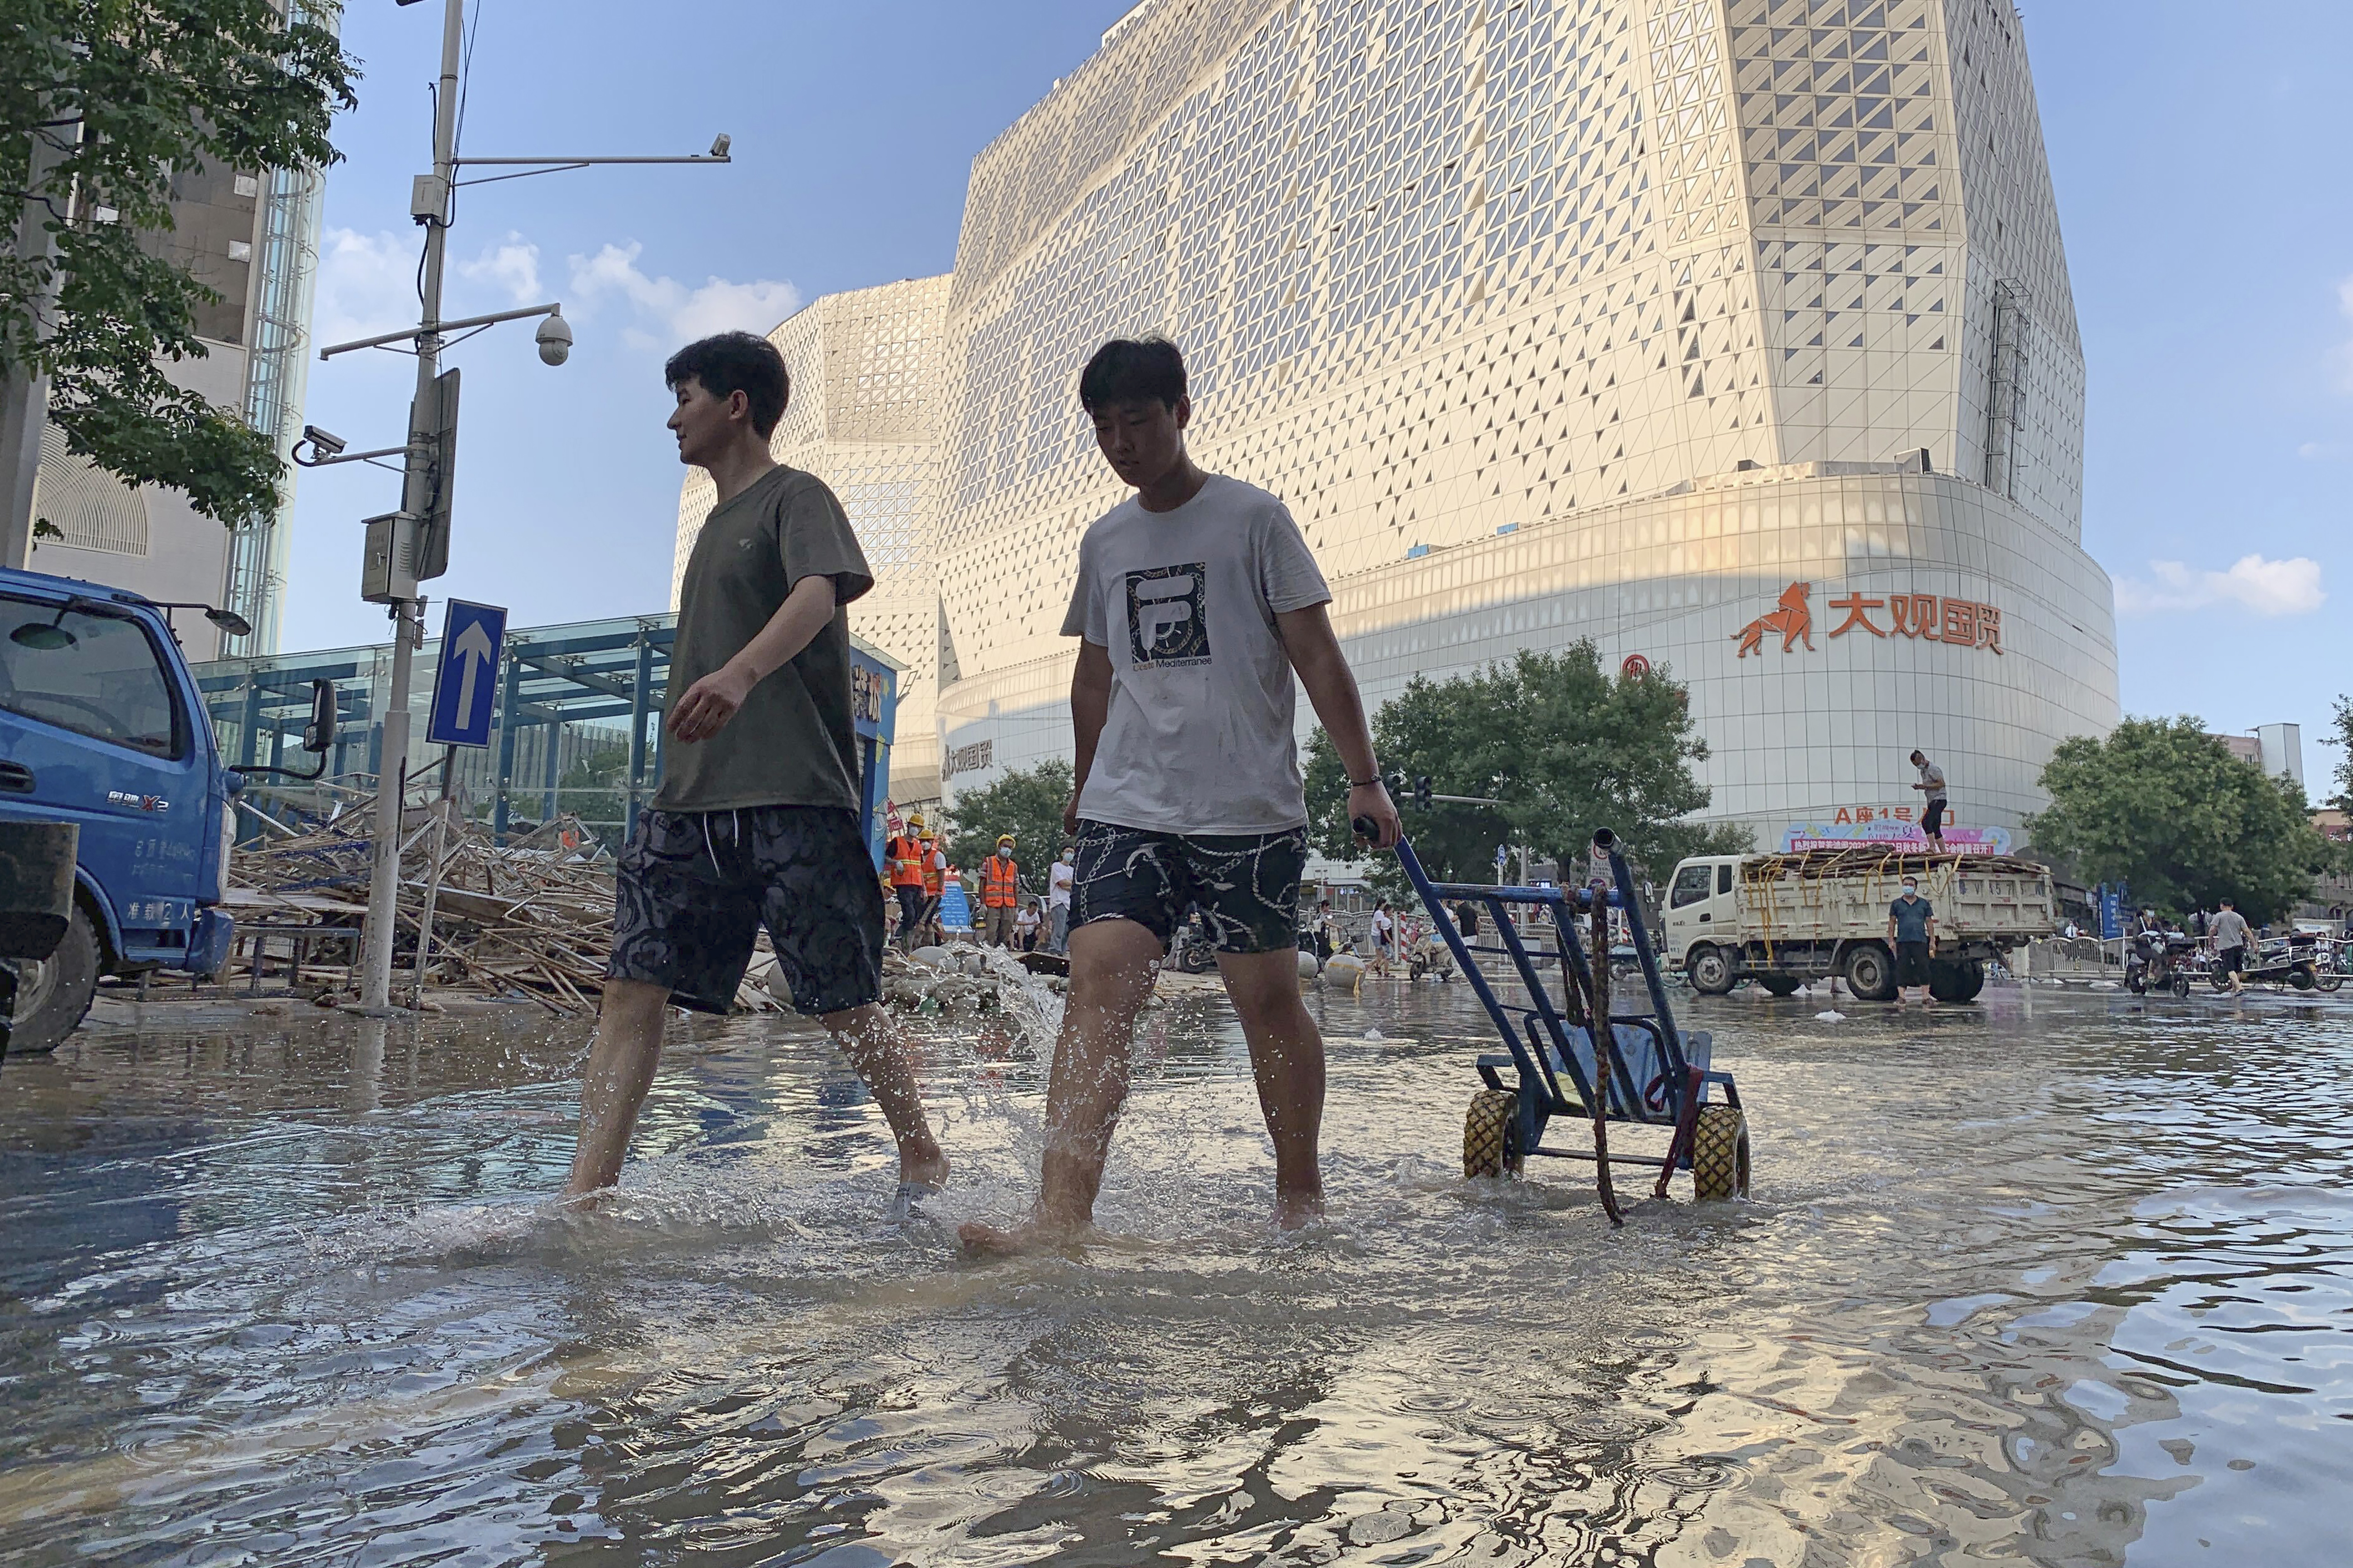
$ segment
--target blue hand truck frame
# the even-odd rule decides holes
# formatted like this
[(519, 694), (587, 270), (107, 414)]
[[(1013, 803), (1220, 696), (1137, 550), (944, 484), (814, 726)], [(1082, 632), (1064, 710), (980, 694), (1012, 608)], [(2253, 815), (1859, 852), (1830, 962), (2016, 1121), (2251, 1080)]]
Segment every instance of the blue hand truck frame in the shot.
[[(1623, 1223), (1609, 1173), (1612, 1163), (1656, 1168), (1654, 1196), (1664, 1198), (1675, 1170), (1692, 1170), (1700, 1198), (1744, 1196), (1749, 1185), (1747, 1132), (1734, 1075), (1713, 1069), (1710, 1034), (1678, 1030), (1628, 865), (1609, 828), (1594, 834), (1594, 849), (1609, 864), (1610, 880), (1575, 889), (1431, 882), (1409, 841), (1395, 850), (1439, 931), (1500, 1035), (1505, 1052), (1479, 1056), (1476, 1067), (1488, 1092), (1474, 1098), (1465, 1131), (1466, 1175), (1515, 1173), (1528, 1156), (1592, 1160), (1603, 1205), (1614, 1223)], [(1651, 1008), (1648, 1015), (1611, 1010), (1607, 910), (1622, 910)], [(1606, 1129), (1610, 1121), (1672, 1128), (1664, 1156), (1611, 1153)], [(1552, 1118), (1588, 1119), (1594, 1137), (1593, 1152), (1545, 1146), (1544, 1135)], [(1507, 1005), (1475, 954), (1506, 959), (1529, 1005)], [(1448, 902), (1483, 905), (1494, 942), (1473, 942), (1457, 927)], [(1539, 945), (1549, 925), (1550, 951), (1531, 947), (1507, 911), (1514, 907), (1535, 912)], [(1481, 1153), (1478, 1142), (1492, 1135), (1504, 1094), (1512, 1098), (1498, 1162)], [(1590, 963), (1576, 926), (1584, 914), (1602, 961)], [(1607, 1042), (1597, 1057), (1591, 1021), (1608, 1017)], [(1547, 982), (1547, 968), (1562, 976), (1558, 996)]]

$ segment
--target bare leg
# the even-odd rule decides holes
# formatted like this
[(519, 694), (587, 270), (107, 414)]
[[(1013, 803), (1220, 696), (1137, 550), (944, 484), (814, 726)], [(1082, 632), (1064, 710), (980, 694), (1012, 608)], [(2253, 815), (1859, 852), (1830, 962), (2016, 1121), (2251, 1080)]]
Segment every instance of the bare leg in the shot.
[(584, 1078), (581, 1129), (565, 1196), (574, 1200), (615, 1184), (638, 1117), (653, 1077), (662, 1040), (668, 987), (641, 982), (616, 979), (607, 981), (600, 1008), (598, 1027)]
[(1134, 1021), (1154, 987), (1162, 945), (1148, 929), (1134, 921), (1115, 919), (1092, 921), (1070, 931), (1071, 983), (1049, 1082), (1039, 1196), (1028, 1220), (1009, 1229), (972, 1222), (960, 1228), (961, 1240), (975, 1251), (1008, 1253), (1062, 1244), (1082, 1236), (1091, 1222), (1112, 1135), (1127, 1095)]
[(891, 1129), (900, 1154), (902, 1182), (937, 1186), (946, 1182), (950, 1163), (927, 1124), (913, 1054), (900, 1030), (878, 1004), (868, 1005), (824, 1016), (821, 1020), (848, 1060), (871, 1091)]
[(1320, 1034), (1301, 998), (1296, 949), (1287, 948), (1272, 952), (1218, 955), (1220, 971), (1248, 1040), (1261, 1106), (1273, 1144), (1276, 1166), (1276, 1221), (1283, 1228), (1293, 1228), (1323, 1213), (1318, 1141), (1325, 1089), (1325, 1056)]

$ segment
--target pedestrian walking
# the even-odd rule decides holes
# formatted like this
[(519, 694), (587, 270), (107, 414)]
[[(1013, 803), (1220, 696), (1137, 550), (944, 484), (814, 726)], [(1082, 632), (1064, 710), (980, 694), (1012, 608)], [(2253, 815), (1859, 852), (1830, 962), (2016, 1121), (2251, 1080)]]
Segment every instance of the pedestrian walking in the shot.
[(1919, 895), (1916, 878), (1907, 873), (1902, 879), (1902, 893), (1891, 904), (1886, 936), (1895, 953), (1898, 1005), (1907, 1004), (1906, 990), (1917, 986), (1924, 1005), (1934, 1005), (1928, 989), (1936, 937), (1936, 922), (1932, 902)]
[(768, 443), (790, 400), (789, 378), (778, 351), (765, 339), (737, 331), (683, 348), (664, 365), (680, 459), (709, 472), (717, 493), (682, 576), (664, 724), (668, 731), (660, 785), (617, 861), (615, 930), (596, 1035), (585, 1071), (579, 1138), (565, 1193), (575, 1201), (614, 1186), (659, 1061), (667, 1006), (729, 1012), (765, 923), (796, 1009), (818, 1017), (872, 1093), (899, 1147), (899, 1210), (945, 1180), (950, 1164), (927, 1125), (911, 1051), (880, 1003), (884, 903), (862, 828), (846, 605), (872, 587), (873, 577), (839, 500), (821, 479), (775, 462)]
[(1375, 953), (1374, 963), (1378, 972), (1385, 975), (1388, 972), (1388, 963), (1395, 953), (1396, 923), (1389, 902), (1383, 900), (1378, 903), (1372, 918), (1371, 927)]
[(1915, 748), (1909, 758), (1918, 770), (1919, 779), (1912, 787), (1924, 794), (1924, 808), (1921, 821), (1922, 832), (1933, 852), (1944, 852), (1942, 831), (1948, 807), (1947, 779), (1944, 771)]
[(2253, 944), (2250, 925), (2236, 910), (2232, 900), (2226, 897), (2220, 900), (2218, 911), (2209, 922), (2209, 931), (2216, 952), (2218, 972), (2230, 975), (2232, 994), (2242, 994), (2249, 951)]
[(1136, 490), (1087, 529), (1063, 635), (1081, 638), (1071, 689), (1077, 779), (1064, 821), (1077, 840), (1069, 993), (1049, 1083), (1039, 1197), (1026, 1222), (1010, 1229), (972, 1223), (961, 1230), (966, 1247), (996, 1253), (1063, 1245), (1087, 1232), (1126, 1092), (1135, 1024), (1178, 921), (1197, 907), (1247, 1042), (1274, 1158), (1275, 1219), (1285, 1227), (1307, 1223), (1323, 1206), (1318, 1144), (1325, 1082), (1324, 1042), (1300, 995), (1295, 922), (1309, 820), (1295, 741), (1294, 690), (1303, 686), (1351, 782), (1343, 815), (1366, 823), (1375, 847), (1392, 848), (1402, 837), (1397, 810), (1383, 786), (1360, 695), (1327, 616), (1331, 595), (1298, 526), (1281, 500), (1244, 481), (1203, 471), (1186, 449), (1192, 408), (1177, 347), (1160, 339), (1105, 343), (1080, 377), (1080, 398), (1113, 473)]
[(999, 835), (994, 854), (984, 863), (982, 884), (983, 914), (980, 939), (984, 944), (1009, 948), (1015, 940), (1019, 898), (1018, 867), (1014, 856), (1016, 837), (1010, 833)]
[(1056, 954), (1066, 954), (1073, 876), (1074, 847), (1065, 844), (1049, 872), (1048, 912), (1049, 920), (1047, 941), (1048, 951)]

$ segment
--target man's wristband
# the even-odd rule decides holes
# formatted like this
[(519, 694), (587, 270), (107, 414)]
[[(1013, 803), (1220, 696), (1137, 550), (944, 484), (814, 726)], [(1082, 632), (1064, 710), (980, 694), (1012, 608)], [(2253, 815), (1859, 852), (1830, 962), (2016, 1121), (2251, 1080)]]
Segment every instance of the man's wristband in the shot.
[(1353, 780), (1349, 781), (1351, 788), (1368, 787), (1378, 784), (1382, 782), (1377, 774), (1375, 777), (1362, 781)]

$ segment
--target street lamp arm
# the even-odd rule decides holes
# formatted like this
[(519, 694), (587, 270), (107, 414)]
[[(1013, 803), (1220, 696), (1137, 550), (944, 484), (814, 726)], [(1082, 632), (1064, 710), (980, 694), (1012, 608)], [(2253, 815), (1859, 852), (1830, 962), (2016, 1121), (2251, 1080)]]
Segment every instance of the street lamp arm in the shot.
[(459, 156), (450, 160), (452, 166), (528, 166), (578, 167), (610, 164), (725, 164), (733, 162), (730, 153), (685, 155), (533, 156)]
[(491, 325), (505, 321), (559, 313), (561, 303), (551, 303), (456, 320), (421, 323), (417, 326), (322, 348), (320, 357), (322, 361), (346, 352), (439, 335), (446, 332)]

